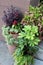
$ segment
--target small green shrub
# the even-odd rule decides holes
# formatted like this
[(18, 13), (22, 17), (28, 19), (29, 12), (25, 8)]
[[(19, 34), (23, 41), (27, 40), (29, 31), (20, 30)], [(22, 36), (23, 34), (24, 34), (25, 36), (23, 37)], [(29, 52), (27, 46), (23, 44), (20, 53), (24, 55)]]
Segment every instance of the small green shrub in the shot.
[(31, 46), (38, 45), (39, 39), (37, 36), (38, 36), (38, 27), (33, 25), (34, 26), (28, 25), (27, 26), (25, 25), (23, 29), (23, 32), (22, 30), (20, 34), (19, 32), (19, 38), (23, 38), (24, 40), (28, 41), (26, 44), (28, 43), (30, 47)]
[(19, 25), (14, 26), (16, 25), (12, 25), (12, 28), (10, 28), (10, 32), (12, 32), (19, 33), (22, 29), (23, 25), (21, 24), (17, 24)]
[(37, 47), (40, 40), (39, 41), (38, 34), (38, 27), (33, 25), (34, 26), (29, 25), (25, 25), (21, 32), (20, 32), (18, 37), (17, 40), (18, 47), (17, 48), (13, 54), (13, 58), (15, 59), (16, 65), (31, 65), (33, 63), (34, 59), (34, 55), (38, 49)]
[(27, 22), (27, 20), (29, 24), (36, 25), (38, 26), (39, 22), (41, 26), (42, 25), (43, 27), (43, 12), (42, 14), (43, 10), (43, 5), (39, 6), (41, 7), (36, 7), (30, 6), (29, 8), (29, 12), (28, 10), (27, 14), (24, 15), (24, 21)]
[(37, 7), (30, 6), (28, 12), (27, 10), (27, 14), (26, 12), (23, 19), (23, 21), (25, 24), (26, 25), (33, 25), (38, 26), (39, 36), (40, 39), (43, 40), (43, 4), (39, 5), (41, 6), (35, 6)]
[(11, 34), (9, 34), (10, 27), (3, 26), (2, 30), (3, 32), (2, 33), (5, 38), (6, 42), (11, 45), (14, 44), (14, 39)]
[(12, 35), (14, 33), (19, 33), (22, 29), (23, 25), (21, 24), (17, 24), (19, 25), (14, 26), (16, 25), (12, 25), (12, 27), (7, 26), (9, 27), (3, 26), (2, 30), (3, 32), (2, 33), (5, 38), (7, 43), (11, 45), (14, 44), (15, 40)]

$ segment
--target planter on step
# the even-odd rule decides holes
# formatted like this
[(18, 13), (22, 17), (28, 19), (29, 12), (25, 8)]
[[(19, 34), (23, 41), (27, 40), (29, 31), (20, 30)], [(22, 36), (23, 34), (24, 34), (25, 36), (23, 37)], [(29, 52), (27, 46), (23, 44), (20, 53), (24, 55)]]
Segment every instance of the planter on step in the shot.
[[(15, 61), (16, 65), (28, 65), (29, 63), (29, 65), (33, 64), (34, 60), (34, 57), (39, 59), (42, 60), (43, 60), (43, 58), (41, 57), (39, 57), (39, 55), (42, 56), (43, 55), (42, 51), (43, 52), (40, 46), (40, 43), (39, 42), (43, 40), (39, 38), (42, 38), (43, 37), (42, 32), (43, 34), (43, 29), (41, 30), (41, 27), (43, 27), (43, 20), (42, 9), (41, 11), (42, 7), (35, 7), (31, 6), (30, 5), (29, 10), (26, 14), (25, 12), (24, 18), (21, 12), (17, 9), (15, 9), (15, 8), (11, 6), (10, 11), (8, 9), (7, 15), (5, 11), (4, 12), (5, 16), (3, 17), (5, 18), (4, 21), (6, 22), (6, 26), (3, 27), (3, 33), (6, 40), (8, 44), (8, 48), (13, 57), (14, 61)], [(42, 26), (39, 25), (40, 23), (41, 25)], [(22, 19), (23, 17), (23, 21)], [(41, 31), (39, 31), (40, 29)]]
[(18, 34), (22, 29), (23, 25), (21, 23), (22, 17), (23, 19), (23, 14), (21, 10), (19, 8), (11, 6), (10, 9), (9, 7), (7, 11), (4, 11), (4, 15), (2, 19), (3, 19), (4, 23), (7, 24), (3, 27), (2, 31), (3, 29), (3, 34), (7, 42), (7, 45), (10, 52), (12, 54), (16, 47), (16, 45), (14, 41), (16, 41), (13, 39), (17, 38)]

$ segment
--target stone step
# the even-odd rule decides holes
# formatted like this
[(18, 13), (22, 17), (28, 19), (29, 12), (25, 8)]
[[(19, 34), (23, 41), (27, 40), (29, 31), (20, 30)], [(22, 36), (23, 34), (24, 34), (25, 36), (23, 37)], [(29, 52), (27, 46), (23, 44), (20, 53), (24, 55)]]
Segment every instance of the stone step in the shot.
[[(0, 41), (0, 65), (13, 65), (13, 60), (10, 54), (9, 53), (7, 46), (5, 42)], [(37, 56), (37, 60), (35, 57), (34, 62), (35, 60), (34, 65), (43, 65), (43, 49), (39, 49), (39, 50), (36, 55)]]
[(8, 51), (7, 47), (5, 43), (0, 41), (0, 65), (13, 65), (13, 60), (11, 56)]
[(43, 41), (41, 41), (39, 46), (43, 51)]
[(43, 65), (43, 61), (37, 60), (39, 59), (33, 59), (35, 60), (34, 65)]
[(41, 43), (40, 41), (39, 49), (35, 55), (35, 57), (41, 60), (43, 60), (43, 40)]

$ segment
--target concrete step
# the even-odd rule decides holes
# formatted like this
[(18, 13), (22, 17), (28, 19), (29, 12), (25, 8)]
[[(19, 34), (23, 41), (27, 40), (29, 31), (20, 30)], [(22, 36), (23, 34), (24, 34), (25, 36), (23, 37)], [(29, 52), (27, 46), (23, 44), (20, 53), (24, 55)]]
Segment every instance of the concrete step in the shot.
[(43, 65), (43, 61), (37, 60), (39, 59), (33, 59), (35, 60), (34, 65)]
[(41, 43), (40, 41), (39, 49), (35, 55), (35, 57), (43, 61), (43, 40)]
[[(0, 41), (0, 65), (13, 65), (13, 60), (8, 50), (7, 46), (5, 42)], [(39, 49), (39, 50), (36, 56), (37, 56), (37, 60), (35, 57), (34, 62), (35, 60), (34, 65), (43, 65), (43, 59), (42, 61), (43, 57), (43, 52), (42, 54), (43, 50), (41, 49)]]
[(0, 41), (0, 65), (13, 65), (13, 60), (11, 56), (8, 51), (7, 47), (5, 43)]

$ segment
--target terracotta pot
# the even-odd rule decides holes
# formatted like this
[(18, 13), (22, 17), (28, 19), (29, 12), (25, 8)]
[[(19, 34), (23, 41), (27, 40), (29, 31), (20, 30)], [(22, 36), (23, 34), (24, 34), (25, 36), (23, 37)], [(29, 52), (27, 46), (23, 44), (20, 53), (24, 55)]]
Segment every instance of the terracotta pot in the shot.
[(12, 34), (13, 38), (17, 38), (19, 34), (14, 32), (9, 32), (9, 34)]
[(16, 46), (14, 45), (7, 45), (8, 49), (10, 54), (12, 55), (16, 48)]
[[(16, 48), (16, 44), (12, 45), (7, 44), (9, 52), (11, 53), (9, 54), (13, 54), (13, 52), (14, 52)], [(18, 33), (10, 32), (11, 35), (12, 33), (13, 38), (17, 38), (18, 37)]]

